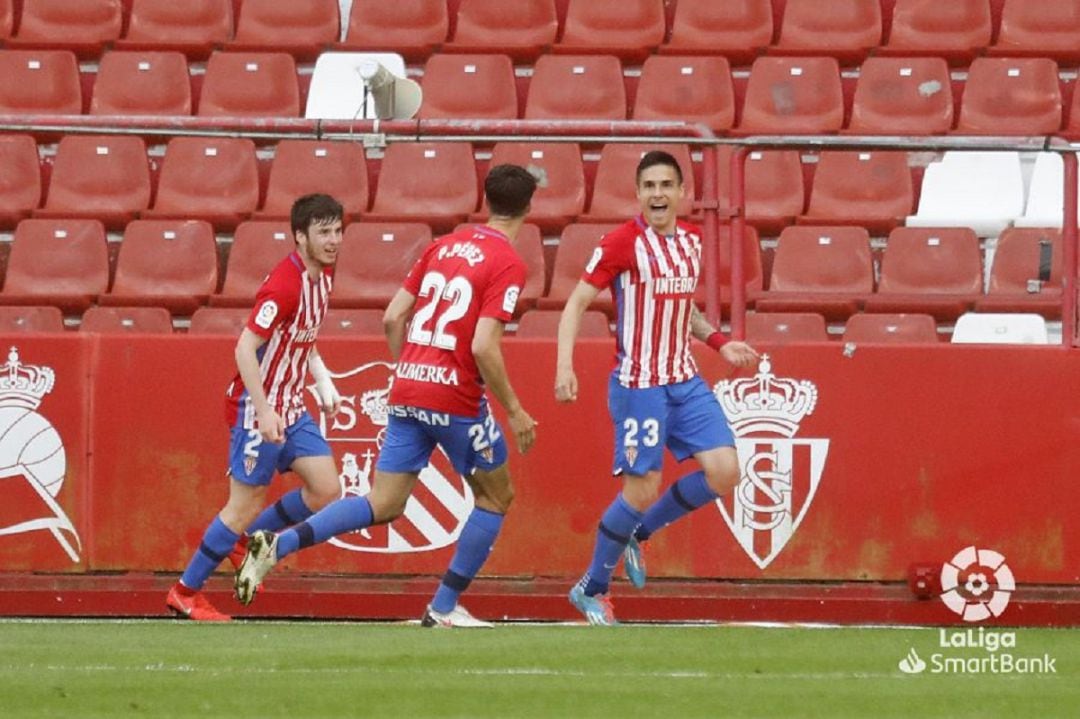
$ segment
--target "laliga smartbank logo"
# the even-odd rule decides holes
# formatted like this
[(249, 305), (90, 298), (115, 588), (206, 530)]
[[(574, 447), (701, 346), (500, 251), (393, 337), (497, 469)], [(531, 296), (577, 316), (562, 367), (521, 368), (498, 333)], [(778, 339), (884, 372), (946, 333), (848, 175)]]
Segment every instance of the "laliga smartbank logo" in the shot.
[[(939, 628), (936, 651), (921, 655), (913, 646), (897, 665), (901, 672), (909, 674), (1057, 674), (1056, 659), (1045, 652), (1039, 656), (1024, 655), (1018, 647), (1016, 632), (990, 629), (981, 626), (958, 629)], [(1014, 577), (1003, 556), (995, 551), (971, 546), (961, 550), (950, 560), (943, 564), (941, 574), (942, 602), (966, 622), (977, 623), (1003, 614), (1015, 589)]]

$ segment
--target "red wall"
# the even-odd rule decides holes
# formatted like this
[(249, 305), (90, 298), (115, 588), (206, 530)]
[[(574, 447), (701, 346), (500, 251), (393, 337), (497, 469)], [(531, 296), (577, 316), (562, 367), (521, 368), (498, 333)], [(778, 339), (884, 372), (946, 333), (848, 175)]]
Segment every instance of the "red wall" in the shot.
[[(1080, 354), (1056, 347), (1016, 348), (960, 346), (859, 347), (848, 357), (838, 344), (769, 347), (773, 385), (789, 379), (813, 384), (817, 403), (790, 438), (759, 432), (741, 440), (745, 450), (792, 452), (792, 462), (771, 469), (790, 472), (790, 507), (801, 522), (773, 558), (777, 531), (758, 528), (742, 548), (717, 508), (708, 507), (653, 538), (649, 572), (661, 577), (903, 580), (911, 562), (942, 562), (969, 544), (1002, 552), (1020, 583), (1074, 583), (1078, 581), (1080, 494), (1073, 485), (1080, 469)], [(5, 526), (53, 514), (16, 466), (26, 438), (9, 430), (14, 416), (10, 368), (0, 368), (0, 464), (10, 467), (0, 484), (0, 571), (180, 571), (226, 495), (223, 391), (233, 372), (232, 339), (213, 337), (36, 337), (24, 335), (0, 338), (8, 348), (17, 347), (21, 363), (54, 369), (55, 385), (36, 410), (63, 439), (67, 473), (56, 500), (79, 534), (57, 530), (77, 552), (75, 563), (48, 528), (3, 534)], [(539, 427), (538, 444), (528, 456), (511, 458), (518, 498), (485, 574), (576, 576), (587, 563), (599, 515), (617, 489), (609, 473), (613, 439), (604, 394), (612, 349), (607, 341), (582, 342), (576, 354), (582, 392), (577, 405), (559, 405), (552, 400), (554, 345), (543, 341), (508, 340), (505, 351), (512, 378)], [(440, 574), (449, 560), (451, 547), (423, 551), (426, 544), (449, 543), (466, 503), (461, 482), (438, 457), (431, 475), (444, 478), (421, 486), (413, 512), (391, 529), (398, 546), (412, 551), (350, 551), (326, 544), (286, 560), (291, 571), (396, 574)], [(379, 341), (327, 338), (319, 346), (344, 395), (356, 406), (363, 396), (387, 387), (385, 346)], [(327, 432), (339, 458), (348, 451), (362, 462), (381, 426), (356, 409), (339, 415)], [(379, 528), (344, 540), (355, 547), (386, 550), (390, 530)], [(729, 374), (714, 354), (699, 354), (710, 385)], [(826, 451), (810, 503), (812, 456)], [(778, 516), (759, 511), (753, 517), (762, 528)], [(296, 485), (295, 476), (276, 482), (276, 491)], [(766, 492), (746, 495), (768, 505)], [(668, 479), (678, 476), (680, 468), (668, 467)]]

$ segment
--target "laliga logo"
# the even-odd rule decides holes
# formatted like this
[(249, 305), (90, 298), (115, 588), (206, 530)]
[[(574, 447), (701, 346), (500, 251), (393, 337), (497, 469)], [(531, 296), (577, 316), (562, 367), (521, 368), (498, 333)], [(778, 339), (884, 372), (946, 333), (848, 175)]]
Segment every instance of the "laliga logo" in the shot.
[[(403, 515), (389, 525), (373, 527), (333, 538), (329, 542), (348, 551), (390, 554), (432, 551), (445, 547), (455, 542), (474, 506), (474, 496), (468, 485), (453, 469), (446, 457), (440, 451), (433, 454), (427, 467), (422, 469), (412, 495), (407, 501)], [(367, 494), (371, 488), (375, 458), (384, 441), (389, 414), (388, 396), (393, 379), (393, 365), (385, 362), (372, 362), (341, 374), (330, 373), (342, 397), (342, 408), (333, 418), (320, 413), (320, 428), (333, 449), (340, 469), (339, 480), (342, 496)]]
[(947, 607), (968, 622), (977, 622), (1002, 615), (1009, 602), (1011, 594), (1015, 589), (1014, 577), (1003, 556), (995, 551), (969, 546), (956, 554), (950, 561), (943, 564), (941, 574), (942, 600)]
[(811, 381), (780, 378), (773, 375), (769, 355), (762, 355), (755, 377), (717, 383), (714, 390), (736, 437), (736, 445), (741, 471), (741, 480), (735, 491), (717, 501), (722, 516), (738, 542), (750, 558), (762, 569), (768, 566), (786, 545), (804, 518), (820, 483), (830, 443), (829, 439), (795, 438), (801, 420), (812, 413), (817, 401), (817, 388)]
[[(61, 438), (49, 421), (36, 411), (45, 395), (52, 391), (55, 373), (52, 368), (21, 364), (17, 348), (11, 347), (6, 365), (0, 366), (0, 492), (4, 497), (4, 510), (0, 525), (0, 535), (12, 535), (47, 529), (74, 563), (80, 561), (81, 540), (73, 524), (55, 499), (62, 488), (66, 472), (66, 456)], [(74, 540), (74, 547), (65, 532)]]

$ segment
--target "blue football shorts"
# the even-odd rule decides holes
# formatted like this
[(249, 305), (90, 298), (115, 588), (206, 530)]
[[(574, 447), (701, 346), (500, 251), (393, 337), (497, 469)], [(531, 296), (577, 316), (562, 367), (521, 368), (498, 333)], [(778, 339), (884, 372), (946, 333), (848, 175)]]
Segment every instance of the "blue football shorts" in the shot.
[(245, 484), (259, 486), (269, 485), (275, 473), (288, 471), (295, 460), (302, 457), (332, 455), (331, 449), (310, 415), (306, 411), (295, 423), (286, 428), (284, 442), (272, 443), (263, 440), (257, 429), (248, 430), (239, 425), (232, 428), (229, 455), (229, 471), (232, 477)]
[(506, 442), (502, 430), (491, 413), (486, 402), (482, 402), (478, 417), (468, 417), (409, 406), (391, 406), (385, 437), (376, 466), (379, 471), (398, 473), (418, 473), (427, 466), (436, 446), (440, 446), (456, 471), (464, 476), (471, 476), (475, 470), (490, 471), (505, 464), (508, 455)]
[(649, 471), (661, 469), (666, 446), (679, 461), (705, 450), (734, 445), (734, 437), (720, 404), (699, 375), (685, 382), (646, 388), (628, 388), (621, 385), (614, 374), (610, 378), (608, 403), (615, 434), (613, 474), (643, 475)]

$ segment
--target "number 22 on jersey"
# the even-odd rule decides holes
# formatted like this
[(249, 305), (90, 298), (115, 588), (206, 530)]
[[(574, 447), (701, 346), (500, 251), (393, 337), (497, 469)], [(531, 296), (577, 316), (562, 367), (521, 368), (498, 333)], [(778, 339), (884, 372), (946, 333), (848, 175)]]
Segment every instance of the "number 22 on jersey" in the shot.
[[(426, 274), (421, 284), (420, 297), (430, 300), (415, 313), (409, 330), (408, 341), (413, 344), (428, 345), (441, 349), (452, 351), (456, 349), (458, 339), (450, 330), (450, 325), (465, 316), (472, 300), (473, 290), (471, 283), (464, 277), (457, 276), (448, 280), (442, 273), (432, 271)], [(435, 315), (442, 305), (442, 311)]]

